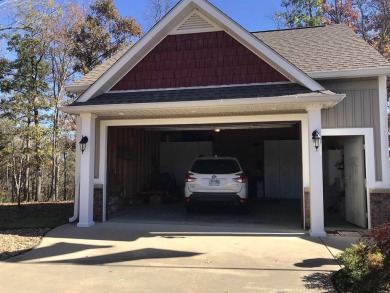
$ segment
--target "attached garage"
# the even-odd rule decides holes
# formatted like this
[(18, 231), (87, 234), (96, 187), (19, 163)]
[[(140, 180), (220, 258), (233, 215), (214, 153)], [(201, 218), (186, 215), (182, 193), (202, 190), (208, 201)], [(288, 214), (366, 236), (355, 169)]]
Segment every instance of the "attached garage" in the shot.
[[(149, 127), (142, 128), (126, 127), (109, 127), (108, 130), (107, 171), (109, 175), (109, 190), (114, 190), (111, 185), (117, 185), (121, 187), (115, 192), (130, 198), (145, 188), (156, 173), (168, 173), (172, 174), (178, 185), (183, 187), (185, 174), (193, 160), (199, 156), (229, 156), (238, 158), (244, 169), (250, 182), (250, 198), (284, 198), (299, 199), (301, 195), (301, 165), (300, 128), (299, 123), (293, 122), (225, 125), (214, 126), (210, 125), (198, 126), (194, 125)], [(109, 191), (108, 196), (113, 196)]]
[[(253, 206), (257, 201), (287, 199), (301, 201), (302, 180), (301, 161), (300, 124), (296, 122), (276, 122), (274, 123), (205, 125), (192, 125), (145, 127), (141, 128), (118, 126), (108, 127), (107, 170), (107, 191), (108, 213), (113, 213), (119, 209), (124, 209), (130, 204), (146, 203), (151, 195), (160, 196), (164, 202), (166, 196), (168, 200), (175, 195), (177, 200), (183, 200), (184, 177), (194, 159), (199, 156), (225, 156), (236, 157), (240, 162), (248, 178), (249, 198)], [(177, 191), (173, 194), (161, 194), (154, 188), (159, 177), (168, 174), (174, 180)], [(301, 213), (300, 208), (296, 213)], [(299, 203), (294, 205), (300, 207)], [(302, 224), (298, 223), (297, 228)]]
[[(390, 73), (390, 65), (345, 26), (340, 25), (294, 30), (249, 33), (206, 0), (182, 0), (149, 32), (134, 45), (121, 51), (68, 88), (80, 97), (63, 111), (77, 115), (77, 141), (84, 141), (83, 152), (78, 150), (76, 156), (76, 197), (74, 221), (78, 219), (79, 228), (94, 225), (94, 198), (98, 198), (95, 207), (102, 209), (98, 218), (105, 222), (115, 207), (133, 205), (140, 195), (146, 195), (156, 174), (171, 174), (178, 187), (182, 186), (184, 175), (191, 161), (198, 155), (236, 156), (246, 170), (250, 186), (250, 196), (254, 202), (269, 199), (297, 201), (300, 226), (309, 229), (312, 237), (325, 236), (324, 216), (323, 151), (333, 151), (322, 147), (322, 137), (361, 135), (365, 140), (366, 208), (369, 228), (374, 215), (370, 207), (378, 201), (390, 202), (386, 189), (390, 186), (388, 165), (385, 159), (388, 155), (386, 114), (386, 74)], [(277, 218), (283, 218), (283, 209), (272, 214)], [(354, 49), (367, 58), (357, 60)], [(319, 59), (330, 54), (332, 58)]]

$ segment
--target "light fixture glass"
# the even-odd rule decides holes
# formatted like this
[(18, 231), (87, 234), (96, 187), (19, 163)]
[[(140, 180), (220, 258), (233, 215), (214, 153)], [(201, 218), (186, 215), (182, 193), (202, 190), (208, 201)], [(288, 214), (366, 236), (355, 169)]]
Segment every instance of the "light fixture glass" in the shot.
[(320, 145), (321, 137), (321, 136), (318, 131), (317, 129), (312, 132), (312, 136), (313, 144), (316, 149), (317, 152)]
[(82, 136), (82, 137), (79, 143), (80, 145), (80, 150), (82, 151), (82, 155), (84, 151), (85, 151), (87, 142), (88, 142), (88, 137), (86, 136)]

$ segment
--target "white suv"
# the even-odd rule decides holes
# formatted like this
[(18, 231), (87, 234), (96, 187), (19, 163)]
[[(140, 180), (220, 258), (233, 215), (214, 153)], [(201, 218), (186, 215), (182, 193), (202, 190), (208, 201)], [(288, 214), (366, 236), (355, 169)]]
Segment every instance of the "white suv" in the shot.
[(185, 178), (185, 194), (186, 208), (189, 212), (193, 211), (195, 205), (201, 203), (209, 203), (218, 204), (237, 205), (246, 208), (248, 201), (248, 190), (246, 176), (236, 158), (228, 157), (200, 157), (195, 160)]

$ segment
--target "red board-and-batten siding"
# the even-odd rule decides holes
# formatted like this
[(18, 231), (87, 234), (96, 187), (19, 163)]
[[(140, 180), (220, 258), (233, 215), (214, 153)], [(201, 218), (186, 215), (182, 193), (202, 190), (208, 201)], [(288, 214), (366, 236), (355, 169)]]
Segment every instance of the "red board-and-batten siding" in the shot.
[(168, 36), (115, 85), (111, 90), (127, 90), (150, 89), (204, 86), (259, 83), (288, 81), (288, 79), (225, 32), (215, 32), (175, 35)]

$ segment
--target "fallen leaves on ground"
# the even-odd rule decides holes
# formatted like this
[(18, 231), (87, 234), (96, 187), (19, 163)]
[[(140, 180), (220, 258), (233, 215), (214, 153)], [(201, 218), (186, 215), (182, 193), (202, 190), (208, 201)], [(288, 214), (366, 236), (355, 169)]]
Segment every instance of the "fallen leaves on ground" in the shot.
[(48, 228), (23, 228), (19, 229), (14, 229), (10, 230), (0, 231), (0, 262), (6, 259), (23, 253), (31, 249), (36, 246), (40, 243), (42, 238), (50, 229)]
[(0, 203), (0, 261), (24, 253), (38, 245), (45, 234), (53, 228), (68, 223), (68, 218), (72, 215), (73, 209), (73, 202), (69, 201), (64, 201), (60, 202), (23, 202), (20, 207), (14, 203)]

